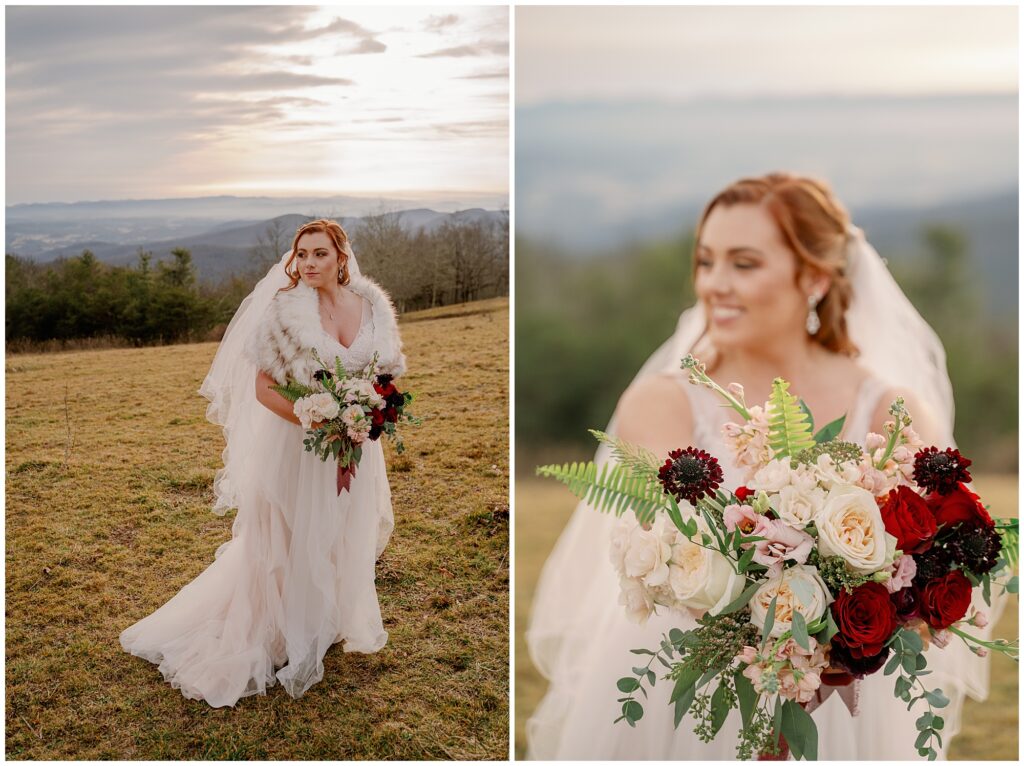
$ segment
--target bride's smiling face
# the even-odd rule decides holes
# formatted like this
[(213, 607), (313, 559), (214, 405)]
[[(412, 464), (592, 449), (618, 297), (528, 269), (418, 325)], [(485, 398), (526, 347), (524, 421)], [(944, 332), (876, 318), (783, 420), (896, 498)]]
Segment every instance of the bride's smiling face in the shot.
[(296, 254), (295, 263), (303, 283), (315, 288), (337, 283), (340, 266), (338, 252), (333, 242), (326, 232), (314, 231), (303, 234), (296, 244)]
[(800, 340), (808, 313), (807, 296), (813, 290), (819, 295), (824, 294), (824, 286), (805, 270), (797, 284), (797, 257), (784, 242), (777, 225), (768, 211), (759, 204), (739, 203), (731, 205), (716, 204), (705, 220), (695, 254), (695, 292), (705, 309), (709, 339), (718, 348), (756, 349), (767, 344), (777, 346), (780, 340), (790, 337)]

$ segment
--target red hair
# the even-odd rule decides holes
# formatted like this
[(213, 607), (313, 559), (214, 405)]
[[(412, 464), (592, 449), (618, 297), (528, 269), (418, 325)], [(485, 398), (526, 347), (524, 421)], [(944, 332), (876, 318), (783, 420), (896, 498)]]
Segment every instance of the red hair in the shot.
[(349, 284), (348, 257), (345, 253), (348, 237), (343, 228), (335, 221), (327, 219), (316, 219), (301, 225), (297, 230), (293, 240), (290, 256), (285, 264), (285, 270), (291, 281), (290, 285), (280, 289), (285, 290), (293, 289), (300, 282), (300, 275), (297, 269), (291, 269), (297, 254), (297, 244), (302, 235), (313, 232), (322, 232), (326, 233), (334, 245), (339, 256), (340, 279), (339, 283), (343, 285)]
[[(767, 210), (777, 225), (783, 240), (796, 257), (798, 278), (809, 267), (830, 276), (831, 286), (816, 308), (822, 325), (812, 339), (831, 351), (853, 356), (859, 352), (847, 334), (845, 315), (852, 297), (852, 289), (847, 275), (846, 248), (850, 216), (826, 183), (812, 178), (785, 173), (771, 173), (763, 176), (738, 180), (719, 192), (706, 206), (697, 225), (695, 244), (700, 242), (703, 226), (709, 214), (717, 205), (760, 204)], [(697, 262), (694, 256), (694, 277)]]

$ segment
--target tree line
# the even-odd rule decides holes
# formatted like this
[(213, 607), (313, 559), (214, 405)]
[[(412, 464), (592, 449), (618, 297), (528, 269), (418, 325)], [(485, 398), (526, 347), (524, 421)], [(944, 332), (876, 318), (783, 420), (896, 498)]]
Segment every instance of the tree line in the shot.
[[(214, 282), (200, 281), (189, 249), (174, 248), (170, 259), (155, 261), (152, 254), (140, 248), (135, 263), (124, 266), (104, 264), (88, 249), (80, 255), (42, 265), (10, 253), (6, 254), (6, 339), (9, 349), (79, 345), (148, 345), (219, 339), (244, 296), (291, 245), (293, 232), (283, 231), (278, 221), (272, 221), (251, 250), (250, 263), (238, 273)], [(382, 213), (365, 218), (351, 233), (361, 270), (388, 290), (400, 312), (508, 295), (508, 216), (496, 225), (487, 221), (446, 222), (436, 230), (411, 232), (402, 227), (396, 213)]]

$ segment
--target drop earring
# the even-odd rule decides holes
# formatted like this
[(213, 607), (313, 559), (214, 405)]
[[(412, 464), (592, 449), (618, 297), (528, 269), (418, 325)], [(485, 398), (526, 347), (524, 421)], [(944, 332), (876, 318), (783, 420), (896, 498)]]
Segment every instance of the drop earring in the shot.
[(814, 336), (820, 330), (821, 324), (820, 319), (815, 308), (821, 299), (817, 295), (812, 294), (807, 297), (808, 307), (808, 313), (806, 318), (805, 327), (808, 334)]

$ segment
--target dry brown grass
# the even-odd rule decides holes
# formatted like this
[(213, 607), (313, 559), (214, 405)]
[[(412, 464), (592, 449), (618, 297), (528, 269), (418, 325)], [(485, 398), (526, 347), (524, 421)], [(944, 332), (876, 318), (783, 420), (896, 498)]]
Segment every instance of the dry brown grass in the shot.
[[(506, 759), (508, 752), (508, 300), (476, 312), (402, 325), (410, 371), (404, 385), (417, 394), (414, 411), (425, 423), (406, 430), (406, 454), (388, 456), (396, 520), (394, 537), (378, 565), (377, 586), (390, 644), (375, 655), (344, 654), (337, 645), (326, 654), (324, 680), (294, 701), (277, 686), (230, 709), (188, 700), (163, 681), (155, 666), (120, 650), (118, 632), (161, 605), (209, 564), (218, 545), (230, 537), (231, 519), (211, 515), (211, 483), (224, 443), (219, 429), (204, 419), (206, 401), (196, 393), (216, 349), (215, 344), (9, 356), (7, 360), (6, 754), (17, 759)], [(67, 419), (63, 407), (64, 383), (69, 383)], [(73, 443), (65, 466), (69, 424)]]
[[(546, 691), (546, 682), (529, 660), (524, 638), (530, 607), (542, 565), (575, 506), (575, 500), (565, 487), (557, 483), (519, 477), (516, 483), (516, 586), (515, 613), (516, 665), (515, 671), (516, 717), (515, 746), (517, 757), (522, 758), (525, 752), (525, 724)], [(1004, 656), (993, 657), (991, 694), (984, 703), (966, 700), (962, 732), (952, 742), (950, 756), (951, 760), (1016, 760), (1018, 744), (1018, 667)], [(979, 476), (974, 484), (996, 516), (1016, 516), (1018, 491), (1016, 476)], [(1018, 598), (1012, 597), (1003, 618), (997, 628), (997, 636), (1017, 637)]]

